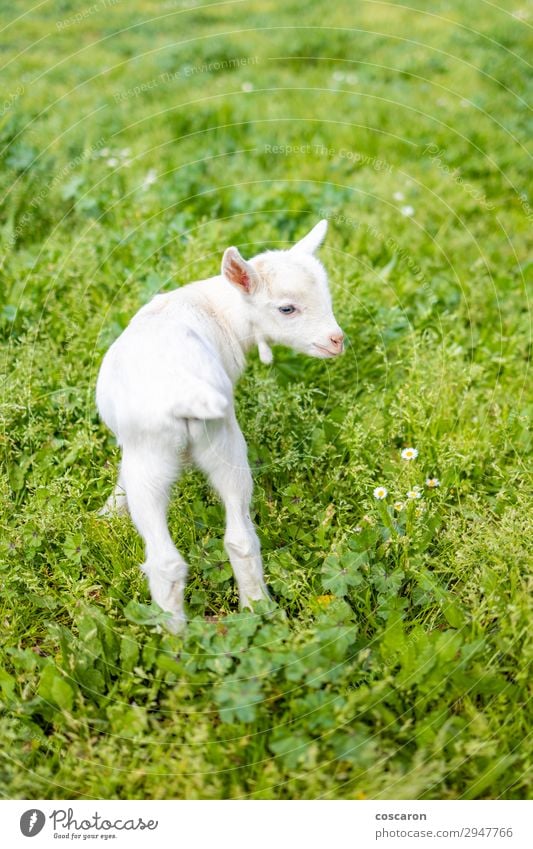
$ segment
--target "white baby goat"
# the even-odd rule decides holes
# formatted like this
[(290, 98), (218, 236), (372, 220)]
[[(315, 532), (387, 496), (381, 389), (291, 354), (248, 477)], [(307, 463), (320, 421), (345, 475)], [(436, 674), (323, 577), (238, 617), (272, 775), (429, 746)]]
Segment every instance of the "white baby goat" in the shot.
[(225, 505), (226, 516), (225, 544), (238, 585), (241, 605), (249, 606), (251, 601), (269, 598), (263, 577), (259, 542), (248, 512), (253, 488), (246, 445), (234, 414), (233, 386), (245, 366), (245, 354), (257, 344), (262, 362), (272, 362), (270, 343), (282, 344), (314, 357), (331, 358), (343, 352), (343, 334), (334, 317), (325, 269), (313, 254), (325, 237), (328, 222), (322, 220), (290, 250), (267, 251), (246, 262), (234, 246), (223, 253), (222, 274), (155, 297), (135, 315), (134, 319), (106, 353), (99, 374), (96, 393), (100, 416), (116, 436), (123, 452), (117, 486), (104, 507), (102, 513), (129, 512), (146, 545), (144, 568), (153, 598), (162, 609), (171, 613), (168, 628), (177, 632), (185, 622), (183, 599), (187, 565), (170, 537), (166, 517), (170, 489), (188, 458), (204, 471)]

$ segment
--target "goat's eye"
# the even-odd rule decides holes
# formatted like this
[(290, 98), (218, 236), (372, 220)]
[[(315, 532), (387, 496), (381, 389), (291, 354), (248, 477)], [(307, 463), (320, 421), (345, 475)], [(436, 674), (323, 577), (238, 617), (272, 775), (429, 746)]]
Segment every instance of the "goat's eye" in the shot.
[(287, 306), (282, 306), (278, 308), (280, 313), (287, 315), (294, 313), (297, 309), (292, 305), (285, 305)]

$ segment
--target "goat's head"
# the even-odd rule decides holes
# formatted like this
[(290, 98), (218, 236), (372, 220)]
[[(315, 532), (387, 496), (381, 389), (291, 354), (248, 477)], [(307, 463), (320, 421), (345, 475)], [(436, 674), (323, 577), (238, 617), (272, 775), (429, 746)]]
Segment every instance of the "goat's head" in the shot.
[(268, 251), (246, 261), (234, 246), (225, 251), (222, 263), (222, 275), (241, 291), (244, 307), (249, 314), (262, 361), (271, 362), (271, 356), (268, 343), (287, 345), (296, 351), (320, 358), (331, 358), (343, 352), (343, 333), (333, 314), (326, 272), (322, 264), (314, 255), (326, 235), (327, 221), (323, 219), (303, 238), (288, 250)]

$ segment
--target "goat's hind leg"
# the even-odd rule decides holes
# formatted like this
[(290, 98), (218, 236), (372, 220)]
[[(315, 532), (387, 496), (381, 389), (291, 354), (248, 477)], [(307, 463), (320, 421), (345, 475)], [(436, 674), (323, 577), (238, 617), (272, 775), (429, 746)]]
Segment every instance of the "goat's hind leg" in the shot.
[(99, 515), (106, 516), (119, 516), (128, 514), (129, 510), (124, 485), (122, 471), (120, 469), (117, 483), (112, 493), (107, 499), (104, 505), (99, 512)]
[(264, 581), (259, 540), (249, 514), (253, 483), (247, 459), (246, 444), (235, 417), (223, 421), (199, 423), (193, 445), (193, 454), (195, 461), (206, 474), (223, 501), (226, 514), (225, 544), (238, 586), (241, 606), (249, 607), (251, 602), (270, 598)]
[(187, 564), (175, 546), (170, 536), (167, 523), (167, 512), (170, 490), (179, 473), (178, 453), (174, 445), (161, 437), (150, 440), (143, 439), (124, 445), (121, 473), (131, 517), (145, 543), (145, 562), (142, 567), (148, 579), (152, 598), (162, 609), (173, 614), (167, 626), (174, 632), (180, 631), (186, 621), (183, 598), (187, 569)]

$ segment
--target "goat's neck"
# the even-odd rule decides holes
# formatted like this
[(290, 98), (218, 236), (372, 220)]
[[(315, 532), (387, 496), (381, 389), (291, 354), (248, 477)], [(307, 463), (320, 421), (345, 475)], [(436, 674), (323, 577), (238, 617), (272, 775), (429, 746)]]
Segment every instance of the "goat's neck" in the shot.
[(249, 315), (241, 294), (223, 278), (219, 276), (194, 285), (201, 296), (203, 309), (209, 317), (215, 330), (216, 339), (213, 340), (219, 351), (229, 375), (234, 381), (238, 378), (244, 369), (246, 355), (259, 341), (258, 333)]

